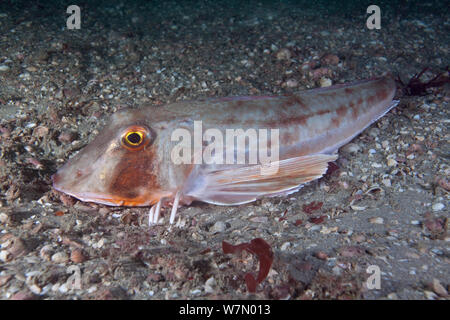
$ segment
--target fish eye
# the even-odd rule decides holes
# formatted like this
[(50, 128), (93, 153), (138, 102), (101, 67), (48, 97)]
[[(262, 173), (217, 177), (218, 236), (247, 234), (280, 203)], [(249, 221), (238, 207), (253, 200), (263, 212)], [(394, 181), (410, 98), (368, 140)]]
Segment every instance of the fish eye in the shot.
[(137, 146), (138, 145), (143, 141), (143, 136), (142, 132), (128, 132), (125, 137), (126, 140), (129, 144)]
[(142, 147), (147, 143), (149, 142), (148, 135), (149, 136), (147, 128), (134, 126), (129, 128), (128, 128), (122, 136), (122, 144), (129, 149), (134, 149)]

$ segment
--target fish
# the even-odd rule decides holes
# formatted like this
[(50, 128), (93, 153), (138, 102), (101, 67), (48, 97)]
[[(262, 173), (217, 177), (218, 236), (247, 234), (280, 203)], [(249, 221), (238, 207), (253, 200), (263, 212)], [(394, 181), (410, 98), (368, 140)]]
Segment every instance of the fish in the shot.
[[(173, 225), (179, 207), (197, 201), (218, 205), (238, 205), (251, 202), (264, 197), (284, 196), (299, 191), (306, 183), (320, 178), (326, 173), (329, 163), (337, 160), (339, 148), (350, 141), (397, 105), (399, 101), (393, 100), (396, 90), (395, 82), (389, 75), (376, 78), (322, 88), (317, 88), (279, 96), (250, 96), (211, 98), (171, 103), (164, 106), (148, 106), (122, 109), (114, 113), (105, 127), (90, 143), (67, 161), (52, 177), (54, 189), (84, 201), (114, 206), (149, 207), (149, 225), (159, 223), (161, 208), (172, 206), (169, 221)], [(258, 154), (254, 152), (255, 147), (260, 149)], [(256, 133), (258, 142), (253, 141)]]

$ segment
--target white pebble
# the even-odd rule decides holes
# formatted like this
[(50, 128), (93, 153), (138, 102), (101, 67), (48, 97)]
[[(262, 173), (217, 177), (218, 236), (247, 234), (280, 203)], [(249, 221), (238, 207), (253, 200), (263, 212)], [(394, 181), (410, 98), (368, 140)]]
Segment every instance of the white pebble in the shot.
[(370, 218), (369, 221), (370, 223), (377, 224), (383, 224), (384, 220), (383, 218), (379, 217), (372, 217), (374, 218)]
[(0, 65), (0, 71), (3, 72), (8, 71), (10, 69), (9, 66), (5, 65)]
[(372, 163), (372, 167), (376, 168), (380, 168), (383, 166), (381, 164), (377, 163)]
[(328, 87), (332, 85), (332, 83), (331, 79), (327, 78), (321, 78), (319, 82), (320, 83), (320, 87)]
[(299, 86), (298, 85), (298, 84), (297, 80), (293, 79), (289, 79), (288, 81), (287, 79), (286, 86), (291, 88)]
[(61, 251), (52, 255), (51, 260), (56, 263), (63, 263), (67, 262), (69, 258), (67, 254), (65, 252)]
[(281, 251), (286, 251), (291, 245), (291, 243), (290, 242), (286, 242), (284, 243), (283, 243), (281, 247), (280, 246)]
[(389, 167), (392, 167), (397, 165), (398, 164), (396, 160), (392, 159), (388, 159), (387, 163)]
[(438, 211), (442, 210), (445, 206), (444, 204), (440, 203), (434, 203), (432, 207), (433, 211)]
[(225, 223), (221, 221), (218, 221), (212, 226), (211, 231), (213, 233), (220, 233), (225, 231), (226, 229), (226, 225)]

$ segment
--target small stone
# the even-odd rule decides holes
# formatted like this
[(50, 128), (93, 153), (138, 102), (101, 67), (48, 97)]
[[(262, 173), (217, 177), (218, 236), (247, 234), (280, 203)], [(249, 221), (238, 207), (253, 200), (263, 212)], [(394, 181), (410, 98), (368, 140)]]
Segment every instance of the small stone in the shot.
[(13, 259), (24, 255), (27, 253), (27, 250), (25, 245), (22, 239), (16, 237), (12, 239), (14, 240), (13, 241), (11, 246), (8, 250), (10, 254), (11, 254)]
[(78, 248), (73, 250), (72, 251), (70, 256), (70, 260), (75, 263), (81, 263), (85, 261), (86, 261), (87, 258), (83, 252), (83, 250)]
[(368, 130), (368, 135), (373, 137), (376, 138), (380, 133), (380, 129), (379, 129), (375, 127), (372, 128)]
[(322, 77), (319, 82), (321, 88), (322, 87), (328, 87), (332, 85), (332, 80), (328, 78)]
[(392, 159), (388, 159), (387, 163), (389, 167), (392, 167), (397, 165), (398, 164), (396, 160)]
[(292, 88), (297, 87), (298, 85), (298, 81), (294, 79), (290, 79), (286, 81), (286, 86)]
[(4, 286), (12, 277), (13, 279), (13, 275), (3, 275), (1, 276), (0, 277), (0, 287)]
[(359, 152), (361, 148), (360, 148), (358, 144), (352, 143), (350, 143), (346, 145), (342, 148), (342, 151), (347, 152), (345, 153), (355, 154)]
[(375, 224), (383, 224), (384, 220), (383, 218), (379, 217), (373, 217), (369, 219), (369, 222)]
[(7, 262), (11, 260), (12, 258), (11, 254), (7, 251), (9, 250), (1, 250), (0, 253), (0, 261)]
[(395, 293), (389, 293), (387, 296), (388, 299), (391, 300), (397, 300), (398, 298), (397, 294)]
[(381, 164), (377, 163), (372, 163), (371, 166), (375, 168), (380, 168), (383, 166)]
[(365, 251), (362, 247), (356, 246), (346, 246), (339, 249), (339, 254), (344, 257), (348, 257), (359, 256), (363, 255), (365, 252)]
[(321, 60), (322, 64), (327, 65), (338, 65), (339, 63), (339, 57), (335, 55), (331, 54), (326, 54)]
[(39, 126), (34, 129), (33, 134), (39, 137), (43, 137), (47, 135), (49, 131), (49, 129), (47, 127), (43, 126)]
[(319, 259), (322, 260), (326, 260), (328, 259), (328, 255), (324, 252), (322, 251), (318, 251), (320, 252), (316, 252), (315, 256)]
[(5, 65), (0, 65), (0, 72), (5, 72), (9, 70), (10, 69), (9, 66)]
[(226, 225), (225, 223), (221, 221), (218, 221), (212, 226), (210, 231), (213, 233), (221, 233), (225, 231), (226, 229)]
[(3, 213), (0, 213), (0, 223), (4, 224), (5, 223), (9, 220), (9, 216), (5, 213), (1, 212)]
[(440, 210), (444, 209), (445, 205), (441, 203), (435, 203), (434, 205), (433, 203), (432, 210), (435, 211), (442, 211)]
[(51, 255), (53, 250), (51, 245), (44, 245), (46, 246), (42, 247), (39, 253), (41, 258), (45, 260), (50, 261), (51, 259)]
[(391, 187), (391, 180), (389, 179), (383, 179), (382, 182), (386, 187)]
[(432, 282), (432, 288), (435, 293), (442, 297), (446, 297), (448, 294), (447, 290), (445, 288), (440, 282), (438, 279), (434, 278)]
[(205, 292), (208, 293), (212, 293), (216, 290), (214, 289), (216, 286), (216, 279), (215, 281), (214, 277), (210, 277), (205, 283)]
[(286, 251), (291, 245), (291, 243), (290, 242), (286, 242), (282, 244), (280, 248), (281, 251)]
[(26, 68), (27, 71), (32, 72), (36, 72), (38, 69), (37, 68), (33, 66), (30, 66)]
[(69, 259), (68, 255), (63, 251), (61, 251), (52, 255), (51, 260), (56, 263), (66, 263)]
[(281, 48), (276, 54), (277, 61), (278, 60), (289, 60), (291, 57), (291, 52), (286, 48)]
[(70, 143), (76, 139), (77, 135), (75, 132), (69, 131), (64, 131), (58, 136), (58, 140), (62, 143)]
[(436, 300), (438, 297), (435, 293), (427, 290), (425, 290), (424, 293), (425, 297), (429, 300)]

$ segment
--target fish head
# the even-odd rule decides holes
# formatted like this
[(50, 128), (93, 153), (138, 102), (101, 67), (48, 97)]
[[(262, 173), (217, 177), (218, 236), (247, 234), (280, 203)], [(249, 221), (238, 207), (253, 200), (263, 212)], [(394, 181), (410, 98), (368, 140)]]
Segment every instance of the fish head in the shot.
[(112, 116), (110, 121), (96, 138), (73, 157), (52, 176), (54, 189), (75, 197), (83, 201), (93, 202), (116, 206), (144, 206), (153, 204), (161, 198), (161, 190), (157, 175), (157, 151), (158, 137), (157, 132), (151, 126), (140, 110), (124, 109), (117, 112)]

